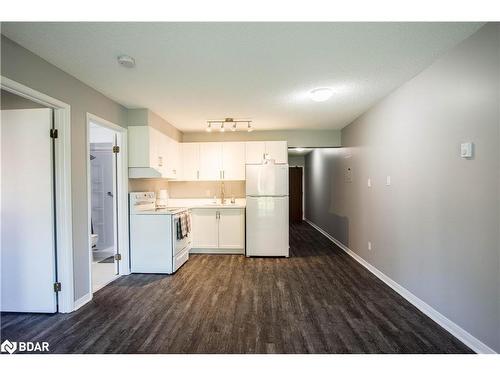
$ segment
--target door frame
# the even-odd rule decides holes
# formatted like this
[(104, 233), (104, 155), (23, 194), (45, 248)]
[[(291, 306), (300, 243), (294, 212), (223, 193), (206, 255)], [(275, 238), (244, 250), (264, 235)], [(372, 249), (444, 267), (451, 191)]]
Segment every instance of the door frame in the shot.
[(68, 313), (74, 310), (74, 291), (72, 217), (71, 182), (71, 109), (70, 105), (8, 78), (0, 75), (0, 85), (1, 89), (53, 109), (54, 113), (54, 126), (58, 131), (58, 140), (55, 144), (55, 205), (56, 247), (57, 281), (61, 283), (61, 290), (58, 295), (58, 312)]
[(127, 129), (111, 122), (91, 113), (87, 112), (86, 117), (86, 154), (87, 176), (88, 224), (87, 227), (89, 282), (89, 297), (84, 303), (88, 302), (93, 299), (92, 280), (92, 251), (90, 243), (91, 225), (91, 177), (90, 154), (90, 123), (93, 122), (100, 126), (116, 132), (117, 136), (117, 142), (120, 148), (120, 151), (117, 156), (117, 193), (118, 197), (116, 202), (118, 211), (116, 223), (118, 230), (118, 242), (121, 259), (118, 266), (119, 272), (111, 281), (121, 276), (130, 274), (129, 249), (128, 203), (128, 171), (127, 136), (128, 134)]

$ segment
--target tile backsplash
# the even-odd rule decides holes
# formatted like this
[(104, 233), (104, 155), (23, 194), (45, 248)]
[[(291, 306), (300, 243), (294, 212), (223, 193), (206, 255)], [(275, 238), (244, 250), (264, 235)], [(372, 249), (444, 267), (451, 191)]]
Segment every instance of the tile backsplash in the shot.
[(221, 186), (223, 182), (226, 197), (245, 198), (245, 181), (239, 181), (172, 181), (160, 179), (129, 179), (129, 192), (140, 191), (152, 191), (157, 192), (161, 189), (167, 189), (169, 193), (170, 198), (211, 198), (215, 195), (220, 198)]

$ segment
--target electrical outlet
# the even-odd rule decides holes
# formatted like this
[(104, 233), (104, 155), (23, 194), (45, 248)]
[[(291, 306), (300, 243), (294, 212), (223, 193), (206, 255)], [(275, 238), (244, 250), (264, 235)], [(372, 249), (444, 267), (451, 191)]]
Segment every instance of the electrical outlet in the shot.
[(368, 241), (368, 250), (371, 251), (372, 249), (372, 245), (371, 241)]

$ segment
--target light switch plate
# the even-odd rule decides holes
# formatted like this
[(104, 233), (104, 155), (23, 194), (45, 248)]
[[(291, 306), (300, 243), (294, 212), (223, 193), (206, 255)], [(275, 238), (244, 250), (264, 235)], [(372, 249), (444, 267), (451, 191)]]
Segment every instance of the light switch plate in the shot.
[(367, 182), (367, 186), (370, 188), (372, 186), (371, 182), (371, 178), (368, 178)]
[(463, 158), (471, 158), (473, 153), (473, 143), (471, 142), (461, 143), (460, 156)]
[(353, 174), (352, 169), (351, 167), (347, 167), (345, 170), (345, 182), (348, 183), (352, 183), (353, 179)]
[(389, 176), (386, 176), (386, 186), (390, 186), (391, 184), (391, 176), (387, 175)]

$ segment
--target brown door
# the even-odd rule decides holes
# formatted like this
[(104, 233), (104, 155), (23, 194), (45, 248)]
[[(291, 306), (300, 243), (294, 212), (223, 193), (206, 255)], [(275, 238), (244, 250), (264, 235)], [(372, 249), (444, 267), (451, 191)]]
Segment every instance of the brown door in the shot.
[(303, 169), (300, 167), (290, 167), (289, 170), (289, 219), (290, 223), (297, 223), (301, 222), (303, 217), (302, 208), (303, 195), (302, 184), (302, 175)]

